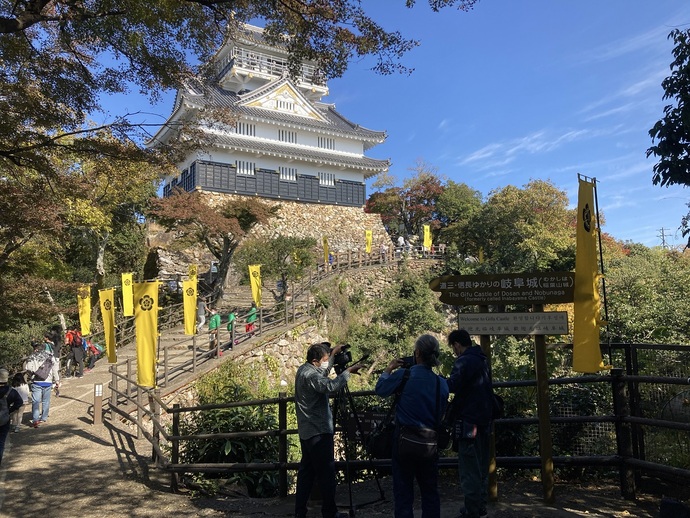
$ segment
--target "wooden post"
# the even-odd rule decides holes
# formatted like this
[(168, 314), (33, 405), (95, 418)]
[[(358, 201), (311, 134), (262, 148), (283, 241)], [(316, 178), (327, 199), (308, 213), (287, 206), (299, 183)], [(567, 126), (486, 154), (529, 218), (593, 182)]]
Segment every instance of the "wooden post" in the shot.
[(102, 415), (103, 386), (100, 382), (99, 384), (94, 384), (94, 402), (93, 406), (94, 410), (94, 414), (93, 425), (99, 425), (103, 424)]
[(143, 401), (141, 387), (137, 384), (137, 392), (136, 396), (137, 406), (137, 439), (142, 439), (142, 432), (141, 428), (143, 424), (143, 409), (142, 411)]
[(257, 332), (258, 335), (261, 336), (261, 332), (263, 325), (263, 307), (260, 307), (259, 310), (259, 328)]
[(164, 383), (165, 387), (168, 387), (169, 381), (169, 374), (168, 376), (169, 370), (169, 356), (168, 347), (165, 347), (163, 351), (164, 353), (164, 360), (163, 364), (164, 372)]
[(115, 364), (110, 367), (112, 376), (111, 377), (111, 390), (110, 405), (117, 409), (118, 403), (118, 397), (119, 397), (117, 393), (118, 387), (117, 364)]
[(278, 428), (280, 433), (279, 438), (279, 462), (280, 466), (279, 475), (279, 495), (283, 498), (287, 497), (288, 491), (287, 460), (288, 462), (288, 438), (286, 433), (287, 427), (287, 397), (285, 392), (279, 392), (279, 409), (279, 424)]
[[(175, 438), (172, 438), (171, 464), (176, 465), (179, 463), (179, 440)], [(172, 418), (172, 436), (176, 437), (180, 435), (180, 415), (179, 411), (174, 411)], [(171, 492), (178, 492), (178, 478), (177, 473), (171, 471)], [(173, 410), (179, 410), (180, 406), (177, 402), (173, 406)]]
[(196, 335), (192, 335), (192, 370), (193, 374), (196, 370), (197, 362), (197, 352), (196, 339)]
[[(539, 434), (542, 483), (545, 503), (554, 503), (554, 481), (552, 444), (550, 423), (548, 374), (545, 337), (537, 334), (534, 339), (535, 343), (535, 368), (537, 387), (537, 408), (539, 423)], [(533, 312), (543, 312), (543, 304), (533, 304)]]
[[(157, 465), (159, 460), (157, 452), (157, 449), (160, 445), (160, 432), (157, 425), (160, 425), (161, 408), (158, 399), (149, 394), (149, 401), (152, 412), (152, 420), (154, 424), (152, 437), (153, 435), (152, 445), (156, 447), (152, 447), (152, 461)], [(159, 397), (160, 397), (160, 388), (155, 388), (152, 393)]]
[[(498, 482), (496, 458), (495, 437), (495, 429), (492, 423), (489, 442), (489, 458), (488, 481), (488, 500), (493, 501), (498, 500)], [(491, 338), (490, 335), (480, 335), (480, 346), (487, 359), (490, 372), (492, 363)], [(484, 305), (479, 305), (479, 313), (485, 313), (489, 312), (488, 306)], [(491, 379), (493, 380), (493, 375)]]
[(131, 395), (132, 387), (131, 389), (132, 370), (131, 360), (129, 357), (126, 361), (127, 382), (126, 391), (126, 396), (128, 399)]
[(614, 413), (616, 417), (615, 426), (616, 432), (617, 452), (621, 462), (619, 470), (621, 493), (624, 498), (630, 500), (634, 500), (636, 496), (635, 472), (625, 461), (633, 457), (633, 448), (631, 424), (623, 422), (623, 418), (630, 416), (630, 403), (627, 391), (627, 386), (625, 382), (622, 369), (616, 368), (611, 371), (613, 395)]

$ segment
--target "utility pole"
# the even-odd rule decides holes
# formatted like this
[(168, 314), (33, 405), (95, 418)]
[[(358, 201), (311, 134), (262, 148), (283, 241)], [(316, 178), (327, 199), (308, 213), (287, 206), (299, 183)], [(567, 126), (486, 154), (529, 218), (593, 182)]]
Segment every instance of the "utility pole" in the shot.
[(661, 239), (662, 243), (661, 247), (662, 246), (665, 249), (669, 248), (666, 242), (666, 236), (665, 231), (670, 229), (666, 229), (662, 227), (659, 231), (661, 233), (657, 236)]

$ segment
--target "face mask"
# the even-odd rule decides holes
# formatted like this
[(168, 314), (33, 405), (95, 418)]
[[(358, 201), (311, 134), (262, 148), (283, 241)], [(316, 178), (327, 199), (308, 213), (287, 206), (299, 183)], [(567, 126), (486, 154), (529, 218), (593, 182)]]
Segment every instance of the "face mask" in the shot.
[(329, 368), (329, 361), (324, 361), (326, 362), (321, 362), (320, 367), (325, 370)]

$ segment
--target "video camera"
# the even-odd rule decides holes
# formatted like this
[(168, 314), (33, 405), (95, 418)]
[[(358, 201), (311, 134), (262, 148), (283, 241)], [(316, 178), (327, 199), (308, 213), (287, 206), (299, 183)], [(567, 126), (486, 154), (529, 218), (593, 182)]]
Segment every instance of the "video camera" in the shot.
[(412, 356), (408, 356), (400, 358), (400, 360), (402, 363), (401, 368), (410, 369), (416, 362), (413, 354)]
[[(342, 373), (348, 366), (352, 361), (352, 354), (350, 350), (351, 346), (350, 344), (344, 344), (339, 352), (333, 356), (333, 366), (337, 374)], [(355, 363), (359, 363), (365, 361), (369, 357), (368, 353)]]

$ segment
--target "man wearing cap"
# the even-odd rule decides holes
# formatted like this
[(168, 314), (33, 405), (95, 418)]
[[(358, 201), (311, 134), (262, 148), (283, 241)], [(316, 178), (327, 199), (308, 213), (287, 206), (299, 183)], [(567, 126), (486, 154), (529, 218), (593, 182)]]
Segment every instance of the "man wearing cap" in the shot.
[(3, 368), (0, 371), (0, 399), (5, 400), (0, 403), (0, 408), (7, 405), (7, 414), (0, 412), (0, 463), (1, 465), (6, 439), (11, 425), (10, 414), (20, 408), (23, 404), (22, 396), (8, 384), (9, 380), (9, 372)]

